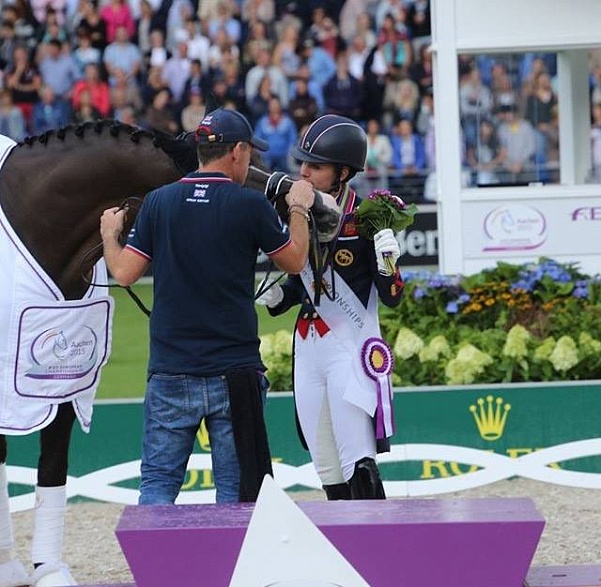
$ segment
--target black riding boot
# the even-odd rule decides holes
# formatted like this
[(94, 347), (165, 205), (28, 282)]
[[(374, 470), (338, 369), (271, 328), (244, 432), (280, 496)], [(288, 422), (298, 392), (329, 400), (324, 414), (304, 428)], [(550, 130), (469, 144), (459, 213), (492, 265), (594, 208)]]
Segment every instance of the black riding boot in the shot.
[(351, 499), (386, 499), (386, 498), (378, 467), (374, 459), (366, 457), (356, 463), (353, 475), (348, 483), (351, 495)]
[(351, 500), (351, 491), (348, 483), (339, 483), (341, 484), (326, 485), (322, 486), (325, 492), (328, 500)]

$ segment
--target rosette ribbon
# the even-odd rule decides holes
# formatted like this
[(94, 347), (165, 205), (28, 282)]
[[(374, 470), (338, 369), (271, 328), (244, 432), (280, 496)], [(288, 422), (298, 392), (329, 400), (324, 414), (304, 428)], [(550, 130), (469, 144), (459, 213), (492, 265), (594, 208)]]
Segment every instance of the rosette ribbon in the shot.
[(365, 341), (361, 353), (362, 366), (366, 375), (375, 381), (377, 389), (377, 403), (375, 415), (376, 423), (376, 439), (391, 437), (395, 431), (392, 388), (390, 382), (390, 378), (394, 365), (393, 353), (387, 343), (382, 338), (371, 337)]

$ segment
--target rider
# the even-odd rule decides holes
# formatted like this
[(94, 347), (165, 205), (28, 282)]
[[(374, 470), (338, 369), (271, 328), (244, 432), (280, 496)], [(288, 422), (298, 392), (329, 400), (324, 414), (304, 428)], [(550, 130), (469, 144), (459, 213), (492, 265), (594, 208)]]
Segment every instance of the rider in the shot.
[[(367, 147), (366, 135), (360, 126), (350, 119), (336, 115), (324, 115), (310, 125), (291, 154), (301, 163), (300, 176), (319, 190), (335, 197), (343, 212), (343, 219), (337, 238), (317, 252), (323, 263), (316, 263), (315, 251), (310, 252), (310, 261), (300, 275), (288, 277), (284, 284), (272, 286), (256, 302), (267, 305), (271, 316), (279, 315), (294, 305), (301, 304), (294, 334), (294, 385), (296, 409), (301, 431), (328, 499), (382, 499), (385, 495), (376, 461), (376, 453), (389, 448), (388, 438), (392, 433), (391, 422), (383, 434), (376, 435), (377, 384), (363, 373), (361, 350), (364, 343), (378, 340), (380, 336), (377, 313), (377, 298), (390, 308), (400, 303), (403, 285), (398, 266), (400, 249), (391, 229), (384, 229), (375, 235), (373, 243), (359, 235), (353, 212), (361, 200), (348, 183), (364, 166)], [(315, 273), (320, 274), (319, 265), (328, 267), (323, 275), (325, 288), (317, 301), (315, 290)], [(392, 260), (393, 272), (386, 263), (387, 257)], [(355, 328), (360, 321), (365, 327)]]

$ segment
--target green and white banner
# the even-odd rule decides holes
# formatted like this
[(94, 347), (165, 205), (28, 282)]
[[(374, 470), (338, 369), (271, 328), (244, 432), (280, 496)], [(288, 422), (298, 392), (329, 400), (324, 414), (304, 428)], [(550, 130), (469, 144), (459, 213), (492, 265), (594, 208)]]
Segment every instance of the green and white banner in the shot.
[[(393, 438), (391, 452), (378, 456), (386, 490), (390, 497), (431, 495), (462, 490), (517, 476), (574, 487), (601, 488), (601, 380), (582, 383), (527, 384), (397, 389), (393, 397), (398, 431)], [(142, 416), (141, 402), (99, 402), (95, 406), (91, 432), (87, 436), (78, 429), (73, 433), (67, 489), (70, 499), (89, 499), (127, 504), (137, 504)], [(308, 454), (301, 446), (296, 433), (293, 399), (289, 392), (269, 395), (266, 417), (274, 465), (275, 480), (283, 488), (291, 491), (321, 487)], [(22, 437), (9, 437), (8, 472), (11, 509), (17, 511), (33, 507), (39, 439), (37, 433)], [(208, 435), (202, 425), (178, 503), (213, 503), (215, 498)]]

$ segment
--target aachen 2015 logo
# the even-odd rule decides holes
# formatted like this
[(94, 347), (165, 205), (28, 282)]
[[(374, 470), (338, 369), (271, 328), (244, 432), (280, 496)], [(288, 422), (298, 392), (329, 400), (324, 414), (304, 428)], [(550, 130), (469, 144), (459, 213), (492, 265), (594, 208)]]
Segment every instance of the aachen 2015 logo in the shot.
[(78, 379), (88, 374), (96, 366), (98, 339), (93, 329), (88, 326), (83, 326), (76, 332), (70, 332), (68, 328), (51, 328), (42, 332), (33, 339), (29, 352), (30, 366), (25, 375), (30, 378), (37, 379), (53, 379), (57, 380)]

